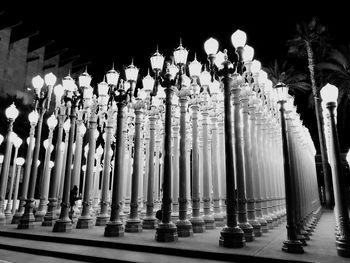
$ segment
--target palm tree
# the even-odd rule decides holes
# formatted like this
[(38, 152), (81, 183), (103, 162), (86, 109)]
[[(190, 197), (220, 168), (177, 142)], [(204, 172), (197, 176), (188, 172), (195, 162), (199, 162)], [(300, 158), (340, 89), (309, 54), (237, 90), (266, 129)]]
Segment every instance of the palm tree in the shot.
[(296, 34), (294, 38), (287, 41), (289, 48), (288, 53), (299, 58), (307, 58), (309, 74), (314, 101), (319, 143), (322, 161), (322, 165), (324, 176), (326, 205), (331, 208), (334, 204), (333, 190), (331, 190), (332, 184), (330, 171), (330, 167), (328, 163), (328, 159), (326, 147), (325, 136), (323, 126), (322, 111), (321, 107), (319, 91), (316, 84), (315, 71), (315, 54), (321, 53), (320, 50), (324, 50), (324, 47), (327, 46), (327, 32), (326, 27), (318, 23), (317, 18), (313, 17), (309, 23), (302, 22), (302, 23), (296, 25)]

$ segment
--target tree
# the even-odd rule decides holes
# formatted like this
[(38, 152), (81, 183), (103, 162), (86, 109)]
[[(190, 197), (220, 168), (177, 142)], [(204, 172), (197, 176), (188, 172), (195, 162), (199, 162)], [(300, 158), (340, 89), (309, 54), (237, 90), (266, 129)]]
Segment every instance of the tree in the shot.
[(321, 107), (319, 89), (317, 88), (315, 74), (315, 54), (320, 54), (319, 50), (324, 50), (324, 47), (328, 46), (328, 33), (325, 26), (318, 23), (318, 19), (314, 17), (309, 23), (302, 22), (302, 23), (296, 25), (296, 34), (294, 38), (286, 42), (289, 47), (288, 53), (293, 56), (303, 59), (307, 58), (307, 63), (311, 85), (315, 108), (315, 113), (317, 125), (319, 143), (322, 161), (322, 167), (324, 176), (326, 199), (326, 205), (331, 208), (334, 204), (334, 201), (330, 171), (328, 161), (322, 115), (322, 111)]

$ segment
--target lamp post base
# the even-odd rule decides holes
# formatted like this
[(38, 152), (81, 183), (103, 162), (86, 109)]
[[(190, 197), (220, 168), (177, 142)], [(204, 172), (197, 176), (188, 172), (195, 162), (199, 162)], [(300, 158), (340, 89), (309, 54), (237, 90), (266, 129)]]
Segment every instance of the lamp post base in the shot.
[(5, 220), (6, 224), (10, 224), (12, 220), (13, 216), (11, 211), (5, 211)]
[(257, 218), (257, 219), (261, 226), (261, 229), (262, 233), (267, 233), (268, 231), (268, 226), (267, 221), (262, 217), (261, 217)]
[(243, 230), (246, 242), (250, 242), (254, 241), (254, 238), (253, 229), (252, 225), (247, 222), (243, 223), (239, 223), (238, 226)]
[(20, 222), (20, 220), (23, 215), (23, 210), (22, 212), (20, 211), (16, 211), (16, 212), (13, 217), (11, 223), (12, 224), (19, 224)]
[(46, 210), (38, 210), (37, 212), (36, 210), (35, 217), (35, 221), (38, 222), (43, 222), (45, 214), (46, 214)]
[(124, 235), (124, 228), (123, 223), (119, 220), (117, 221), (111, 221), (107, 222), (104, 233), (105, 238), (106, 237), (123, 237)]
[(6, 223), (6, 217), (4, 213), (0, 213), (0, 226), (4, 226)]
[(292, 240), (288, 240), (283, 242), (282, 251), (290, 253), (300, 254), (304, 253), (304, 250), (302, 246), (302, 242), (301, 242), (298, 240), (294, 241)]
[(348, 239), (343, 238), (339, 237), (336, 241), (336, 245), (337, 253), (339, 256), (346, 257), (350, 258), (350, 240)]
[(231, 227), (225, 226), (220, 233), (219, 245), (223, 247), (232, 248), (240, 248), (244, 247), (246, 243), (245, 240), (244, 233), (240, 227), (238, 226), (234, 227)]
[(25, 211), (22, 216), (18, 225), (18, 229), (27, 229), (34, 228), (35, 226), (34, 221), (35, 223), (35, 218), (33, 212), (35, 199), (28, 199), (27, 201), (26, 199), (25, 210)]
[(42, 222), (42, 226), (52, 226), (55, 220), (56, 221), (58, 218), (56, 214), (54, 211), (50, 211), (52, 212), (48, 212), (44, 217), (44, 221)]
[(106, 226), (107, 222), (108, 222), (109, 218), (108, 214), (104, 214), (106, 215), (100, 215), (96, 218), (96, 222), (95, 225), (98, 226)]
[(89, 216), (80, 216), (77, 223), (76, 228), (79, 229), (88, 229), (93, 227), (93, 221), (91, 217)]
[(178, 237), (177, 228), (175, 224), (171, 222), (167, 223), (166, 223), (160, 222), (162, 223), (159, 223), (156, 229), (156, 231), (155, 240), (159, 242), (171, 242), (178, 241)]
[(193, 217), (190, 219), (191, 225), (192, 223), (192, 228), (194, 233), (201, 233), (205, 232), (206, 228), (205, 229), (205, 224), (204, 220), (200, 217)]
[(249, 224), (253, 227), (253, 232), (255, 237), (258, 237), (262, 236), (262, 232), (261, 225), (258, 220), (254, 219), (255, 220), (248, 220)]
[(133, 233), (142, 232), (142, 221), (139, 219), (129, 219), (126, 221), (125, 228), (125, 232), (129, 232)]
[(72, 224), (70, 219), (69, 218), (65, 218), (63, 219), (58, 219), (55, 223), (55, 224), (53, 228), (53, 232), (71, 232), (72, 228)]
[(144, 229), (155, 229), (157, 226), (157, 221), (155, 217), (145, 217), (143, 218), (142, 227)]
[(218, 227), (223, 227), (225, 225), (224, 218), (223, 214), (221, 213), (214, 213), (214, 217), (215, 225)]
[(205, 215), (204, 214), (203, 219), (205, 223), (205, 228), (211, 230), (216, 228), (214, 217), (211, 215)]
[(176, 223), (178, 235), (178, 237), (188, 237), (193, 236), (193, 232), (192, 225), (190, 221), (186, 219), (187, 220), (178, 220)]

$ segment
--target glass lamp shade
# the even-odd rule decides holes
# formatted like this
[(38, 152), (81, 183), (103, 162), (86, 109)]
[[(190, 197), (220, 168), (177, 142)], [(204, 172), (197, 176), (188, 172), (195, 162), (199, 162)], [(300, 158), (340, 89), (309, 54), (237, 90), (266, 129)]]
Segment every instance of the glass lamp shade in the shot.
[(200, 86), (196, 84), (194, 85), (192, 85), (192, 94), (195, 95), (199, 95), (200, 91)]
[(2, 164), (3, 163), (4, 155), (0, 155), (0, 163)]
[(20, 137), (16, 136), (16, 137), (13, 142), (13, 143), (15, 147), (15, 148), (19, 148), (21, 145), (23, 141)]
[(151, 92), (153, 89), (155, 81), (149, 74), (149, 72), (147, 76), (146, 76), (142, 79), (143, 89), (146, 92)]
[(90, 86), (91, 80), (92, 79), (90, 75), (89, 75), (86, 70), (85, 72), (84, 72), (80, 75), (78, 79), (79, 83), (79, 86), (82, 87), (86, 87)]
[(107, 83), (103, 81), (99, 83), (98, 86), (98, 92), (99, 96), (107, 96), (108, 94), (109, 87)]
[(90, 86), (86, 86), (85, 88), (84, 86), (83, 97), (85, 100), (87, 99), (89, 99), (87, 100), (92, 99), (93, 95), (93, 88)]
[(81, 169), (82, 169), (83, 172), (86, 172), (86, 165), (82, 165)]
[(74, 80), (69, 75), (65, 77), (62, 80), (62, 85), (64, 89), (65, 90), (73, 92), (72, 91), (74, 90), (75, 86)]
[(207, 54), (208, 55), (215, 55), (217, 53), (219, 46), (219, 42), (215, 39), (211, 37), (210, 39), (209, 37), (209, 39), (205, 41), (204, 46), (205, 51)]
[(80, 132), (81, 136), (84, 136), (86, 132), (86, 127), (83, 123), (80, 127)]
[(239, 47), (244, 47), (246, 43), (247, 37), (245, 32), (240, 30), (236, 30), (232, 35), (231, 37), (231, 41), (233, 45), (236, 49)]
[(173, 53), (176, 66), (177, 65), (182, 65), (186, 64), (187, 60), (188, 52), (188, 50), (183, 47), (180, 42), (180, 44), (179, 46)]
[(254, 59), (252, 62), (251, 68), (251, 72), (254, 74), (259, 73), (259, 72), (261, 69), (261, 65), (260, 61)]
[(134, 63), (132, 63), (127, 67), (125, 69), (125, 76), (127, 81), (134, 81), (136, 82), (137, 80), (139, 69), (132, 64)]
[(70, 120), (68, 119), (64, 122), (63, 127), (63, 128), (67, 133), (69, 131), (70, 127)]
[(328, 83), (321, 89), (320, 93), (322, 100), (325, 104), (329, 102), (337, 102), (338, 94), (338, 88), (335, 86)]
[(57, 120), (57, 119), (53, 113), (47, 120), (47, 124), (49, 128), (50, 129), (54, 129), (56, 126), (58, 121)]
[(60, 100), (64, 93), (64, 89), (62, 85), (61, 84), (57, 84), (59, 85), (56, 85), (54, 89), (54, 93), (57, 99)]
[(156, 98), (152, 100), (152, 106), (157, 107), (159, 107), (160, 103), (161, 103), (160, 98), (159, 100), (156, 96)]
[(52, 169), (54, 167), (54, 163), (55, 162), (51, 161), (49, 163), (49, 169)]
[(101, 145), (99, 145), (96, 150), (96, 154), (100, 156), (103, 154), (103, 149)]
[(195, 77), (199, 77), (201, 72), (202, 64), (195, 58), (189, 65), (189, 73), (192, 78)]
[(16, 161), (16, 165), (21, 166), (25, 163), (25, 159), (21, 157), (18, 158), (17, 157), (15, 163)]
[(146, 93), (144, 89), (140, 89), (139, 91), (138, 89), (138, 94), (137, 98), (143, 100), (145, 100), (147, 98), (147, 94), (149, 94), (147, 91)]
[(243, 55), (242, 53), (243, 61), (245, 62), (252, 61), (252, 60), (254, 56), (254, 48), (248, 45), (245, 45), (244, 48)]
[(219, 69), (223, 67), (223, 65), (222, 65), (226, 58), (224, 57), (226, 56), (225, 53), (224, 53), (220, 51), (216, 54), (215, 62), (214, 60), (215, 65), (216, 65)]
[(46, 85), (50, 86), (54, 86), (56, 82), (57, 78), (52, 72), (49, 73), (44, 76), (44, 78)]
[(212, 81), (214, 82), (210, 82), (209, 86), (210, 90), (210, 92), (212, 95), (216, 95), (220, 93), (220, 82), (216, 80)]
[(39, 115), (37, 111), (31, 111), (33, 112), (29, 113), (28, 118), (30, 123), (32, 124), (36, 124), (38, 121)]
[(15, 132), (11, 132), (9, 138), (11, 143), (14, 143), (15, 141), (18, 137), (18, 136)]
[(205, 70), (206, 71), (202, 71), (202, 73), (200, 75), (200, 82), (202, 86), (209, 86), (211, 81), (211, 76), (209, 72)]
[(281, 83), (278, 83), (275, 87), (274, 92), (275, 90), (275, 96), (277, 101), (286, 101), (288, 96), (288, 88), (285, 84)]
[(158, 91), (156, 97), (160, 100), (162, 100), (166, 98), (166, 95), (164, 90), (159, 84), (158, 89)]
[(119, 72), (118, 72), (113, 68), (107, 72), (106, 76), (107, 80), (107, 83), (110, 85), (116, 85), (118, 84), (119, 76), (120, 76)]
[(171, 77), (171, 79), (175, 78), (175, 77), (179, 70), (176, 66), (175, 64), (170, 64), (168, 67), (168, 71)]
[(49, 145), (49, 140), (47, 139), (43, 141), (43, 145), (46, 150), (47, 150), (47, 149)]
[(150, 59), (152, 70), (157, 71), (158, 69), (158, 71), (162, 70), (164, 62), (164, 58), (158, 51), (158, 49), (150, 58)]
[(4, 139), (4, 138), (0, 133), (0, 145), (1, 145)]
[(32, 78), (32, 84), (37, 95), (39, 96), (40, 94), (40, 92), (44, 84), (44, 79), (39, 75), (38, 75)]
[(182, 87), (189, 87), (191, 83), (191, 81), (189, 77), (185, 74), (182, 74)]
[(18, 116), (19, 112), (16, 107), (14, 103), (13, 103), (6, 109), (5, 114), (7, 118), (14, 121)]

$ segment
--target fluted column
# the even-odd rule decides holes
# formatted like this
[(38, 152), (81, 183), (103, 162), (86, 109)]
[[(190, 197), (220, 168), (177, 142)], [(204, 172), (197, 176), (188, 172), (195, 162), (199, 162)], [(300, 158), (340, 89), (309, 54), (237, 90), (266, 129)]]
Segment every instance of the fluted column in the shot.
[(102, 182), (101, 193), (100, 208), (100, 212), (96, 219), (96, 226), (105, 226), (107, 222), (109, 217), (108, 212), (108, 206), (109, 202), (108, 197), (109, 186), (111, 167), (111, 149), (113, 126), (115, 120), (114, 117), (114, 111), (111, 107), (108, 111), (107, 123), (105, 130), (106, 134), (104, 148), (103, 176)]
[(96, 143), (95, 134), (97, 127), (97, 119), (96, 108), (92, 108), (90, 115), (89, 121), (88, 138), (89, 146), (87, 158), (86, 162), (85, 183), (83, 199), (82, 201), (83, 205), (81, 216), (78, 219), (76, 227), (77, 228), (85, 229), (93, 227), (93, 221), (90, 212), (91, 207), (92, 203), (93, 193), (93, 173), (94, 169), (95, 157)]
[[(173, 161), (172, 170), (172, 220), (177, 220), (179, 215), (179, 199), (178, 201), (179, 195), (179, 129), (180, 129), (178, 117), (175, 116), (173, 119), (173, 125), (172, 127), (173, 131), (172, 135), (173, 141), (172, 146), (172, 159)], [(176, 109), (172, 111), (174, 113), (179, 109)], [(178, 106), (174, 106), (172, 107), (176, 107)]]
[(20, 219), (22, 216), (24, 212), (24, 206), (26, 202), (27, 197), (29, 180), (30, 176), (30, 169), (32, 162), (32, 158), (35, 141), (34, 134), (35, 136), (35, 131), (36, 123), (30, 123), (29, 141), (26, 156), (24, 171), (23, 176), (21, 192), (20, 197), (19, 207), (14, 216), (13, 217), (11, 224), (18, 224)]
[(222, 115), (219, 115), (218, 126), (218, 139), (220, 154), (220, 158), (218, 159), (219, 163), (220, 175), (220, 199), (221, 203), (220, 204), (221, 208), (221, 212), (225, 221), (226, 217), (226, 181), (225, 176), (226, 172), (225, 163), (225, 154), (224, 133), (224, 124), (223, 120)]
[(83, 138), (84, 134), (82, 132), (83, 119), (83, 115), (84, 111), (82, 110), (78, 110), (76, 124), (76, 137), (75, 144), (74, 161), (72, 174), (71, 181), (71, 186), (72, 186), (76, 185), (79, 189), (80, 185), (81, 163), (82, 155), (82, 150)]
[(55, 154), (55, 164), (53, 172), (51, 176), (48, 199), (49, 203), (48, 206), (47, 211), (44, 217), (44, 221), (42, 222), (42, 226), (52, 226), (53, 222), (57, 217), (55, 210), (57, 206), (57, 202), (59, 182), (59, 178), (61, 174), (63, 154), (62, 150), (63, 146), (62, 144), (63, 130), (63, 126), (65, 118), (65, 113), (66, 109), (65, 106), (60, 106), (59, 110), (58, 121), (58, 130), (56, 139)]
[(180, 149), (179, 164), (179, 200), (178, 198), (179, 206), (179, 219), (176, 223), (177, 228), (179, 237), (188, 237), (193, 235), (193, 231), (191, 222), (187, 218), (187, 211), (188, 207), (187, 202), (188, 202), (187, 189), (187, 179), (190, 175), (187, 172), (187, 160), (186, 137), (186, 117), (188, 96), (190, 95), (190, 91), (187, 87), (182, 87), (182, 89), (178, 91), (177, 95), (179, 96), (180, 108)]
[[(154, 206), (154, 198), (153, 194), (154, 190), (154, 185), (155, 167), (154, 162), (155, 140), (155, 131), (156, 129), (155, 124), (157, 117), (158, 112), (156, 108), (152, 107), (148, 113), (149, 119), (149, 128), (148, 159), (145, 160), (148, 162), (147, 168), (148, 166), (147, 173), (148, 171), (147, 180), (147, 192), (146, 211), (146, 215), (143, 219), (143, 229), (153, 229), (156, 227), (157, 223), (153, 210)], [(157, 167), (156, 165), (156, 169), (160, 169)], [(157, 187), (159, 185), (156, 185), (156, 189)], [(158, 197), (156, 194), (156, 198)], [(155, 157), (158, 158), (158, 156)]]
[(134, 105), (135, 115), (135, 133), (134, 150), (134, 154), (133, 171), (131, 180), (131, 192), (130, 209), (130, 213), (129, 218), (126, 222), (125, 227), (125, 232), (142, 232), (142, 222), (139, 217), (138, 208), (139, 180), (141, 164), (140, 156), (141, 144), (141, 120), (143, 112), (144, 103), (140, 100), (137, 100)]
[[(12, 210), (12, 214), (14, 215), (16, 211), (16, 207), (18, 198), (19, 182), (20, 176), (21, 176), (22, 168), (23, 163), (17, 163), (17, 160), (16, 162), (17, 168), (17, 172), (15, 184), (14, 193), (13, 203)], [(12, 222), (11, 223), (12, 225)]]

